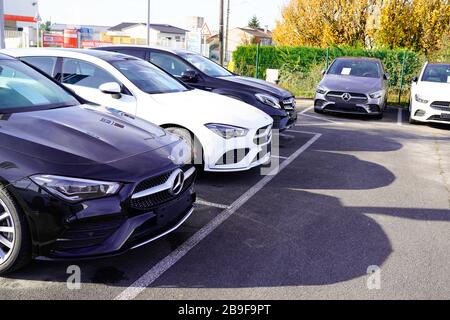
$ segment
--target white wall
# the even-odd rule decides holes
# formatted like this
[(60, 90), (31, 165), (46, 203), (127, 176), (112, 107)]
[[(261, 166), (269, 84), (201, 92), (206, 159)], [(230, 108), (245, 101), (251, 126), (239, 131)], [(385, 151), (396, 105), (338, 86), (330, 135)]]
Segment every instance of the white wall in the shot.
[(37, 0), (4, 0), (5, 14), (31, 17), (35, 17), (37, 12), (37, 6), (33, 6), (33, 3), (38, 2)]

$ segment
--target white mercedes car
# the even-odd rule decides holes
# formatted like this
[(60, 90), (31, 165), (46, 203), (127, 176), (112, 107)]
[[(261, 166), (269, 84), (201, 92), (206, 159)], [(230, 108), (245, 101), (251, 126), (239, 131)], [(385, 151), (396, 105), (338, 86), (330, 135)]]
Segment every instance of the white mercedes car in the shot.
[(56, 80), (62, 83), (86, 100), (95, 103), (112, 107), (127, 114), (145, 119), (158, 125), (186, 140), (192, 151), (192, 161), (203, 166), (205, 171), (223, 172), (228, 171), (245, 171), (269, 162), (271, 157), (272, 126), (273, 122), (272, 118), (254, 107), (231, 98), (190, 88), (152, 64), (134, 57), (111, 52), (74, 49), (33, 49), (2, 50), (3, 53), (16, 57), (50, 75)]
[(415, 124), (425, 122), (445, 123), (450, 124), (450, 64), (446, 63), (429, 63), (427, 62), (423, 68), (419, 77), (415, 77), (411, 87), (410, 110), (410, 123)]

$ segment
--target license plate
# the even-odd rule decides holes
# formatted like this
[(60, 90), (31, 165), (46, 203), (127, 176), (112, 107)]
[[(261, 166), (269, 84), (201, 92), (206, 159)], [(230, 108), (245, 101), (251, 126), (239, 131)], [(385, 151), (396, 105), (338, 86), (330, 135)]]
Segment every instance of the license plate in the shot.
[(450, 119), (450, 113), (444, 113), (439, 116), (443, 119)]

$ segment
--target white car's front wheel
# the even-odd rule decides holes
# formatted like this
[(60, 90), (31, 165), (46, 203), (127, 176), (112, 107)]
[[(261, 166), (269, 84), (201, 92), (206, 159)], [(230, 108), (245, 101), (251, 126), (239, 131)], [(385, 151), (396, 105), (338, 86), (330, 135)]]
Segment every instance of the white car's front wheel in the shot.
[(175, 127), (167, 127), (166, 131), (179, 137), (188, 145), (191, 155), (191, 164), (195, 164), (197, 166), (204, 167), (203, 158), (203, 151), (198, 140), (196, 139), (195, 135), (188, 130), (183, 128)]

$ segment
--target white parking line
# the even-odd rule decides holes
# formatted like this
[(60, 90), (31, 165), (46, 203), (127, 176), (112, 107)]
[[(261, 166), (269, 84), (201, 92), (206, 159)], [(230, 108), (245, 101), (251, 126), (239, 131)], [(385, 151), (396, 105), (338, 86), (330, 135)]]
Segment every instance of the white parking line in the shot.
[(310, 107), (300, 112), (298, 112), (298, 116), (299, 115), (312, 118), (317, 119), (328, 122), (336, 124), (340, 124), (338, 122), (322, 117), (315, 116), (306, 114), (308, 112), (314, 109), (314, 107)]
[(313, 105), (312, 107), (310, 107), (300, 112), (297, 113), (300, 114), (304, 114), (308, 112), (309, 112), (309, 111), (314, 109)]
[(228, 209), (229, 207), (230, 206), (226, 205), (210, 202), (200, 199), (199, 198), (196, 202), (196, 204), (212, 207), (223, 209)]
[(403, 113), (403, 109), (399, 108), (398, 110), (397, 123), (400, 126), (404, 125), (403, 124), (403, 118), (402, 120)]
[(271, 156), (274, 158), (276, 158), (286, 160), (289, 158), (287, 157), (273, 155)]
[(197, 232), (189, 239), (157, 264), (116, 297), (115, 300), (130, 300), (135, 298), (154, 282), (210, 234), (229, 218), (239, 209), (270, 182), (274, 179), (274, 177), (282, 171), (303, 153), (309, 149), (322, 135), (317, 133), (297, 131), (303, 133), (310, 135), (315, 135), (311, 139), (294, 153), (285, 161), (280, 164), (279, 168), (275, 168), (272, 173), (266, 176), (252, 187), (231, 205), (205, 226)]

